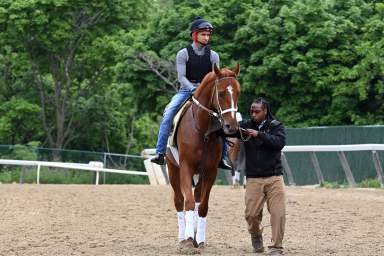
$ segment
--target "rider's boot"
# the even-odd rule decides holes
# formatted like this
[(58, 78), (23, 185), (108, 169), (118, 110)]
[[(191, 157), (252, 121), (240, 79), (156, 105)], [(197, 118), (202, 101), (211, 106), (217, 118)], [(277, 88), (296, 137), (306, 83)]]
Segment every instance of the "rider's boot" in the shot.
[(150, 161), (159, 165), (165, 165), (165, 154), (162, 154), (160, 153), (158, 154), (154, 157), (150, 159)]

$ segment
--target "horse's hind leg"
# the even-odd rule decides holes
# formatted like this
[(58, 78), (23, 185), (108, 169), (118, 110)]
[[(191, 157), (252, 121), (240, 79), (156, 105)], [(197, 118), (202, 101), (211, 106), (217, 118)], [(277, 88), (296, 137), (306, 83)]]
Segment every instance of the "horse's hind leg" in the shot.
[(178, 238), (179, 242), (184, 240), (185, 238), (185, 223), (184, 202), (184, 198), (182, 192), (180, 188), (180, 175), (179, 168), (169, 161), (167, 164), (168, 168), (169, 177), (170, 183), (173, 189), (174, 193), (174, 204), (177, 212), (178, 226)]
[(240, 175), (238, 167), (239, 166), (238, 164), (240, 156), (240, 145), (241, 141), (237, 139), (231, 139), (231, 140), (234, 144), (232, 148), (230, 149), (229, 153), (229, 157), (231, 161), (232, 165), (231, 173), (232, 175), (232, 184), (234, 188), (235, 188), (239, 187)]

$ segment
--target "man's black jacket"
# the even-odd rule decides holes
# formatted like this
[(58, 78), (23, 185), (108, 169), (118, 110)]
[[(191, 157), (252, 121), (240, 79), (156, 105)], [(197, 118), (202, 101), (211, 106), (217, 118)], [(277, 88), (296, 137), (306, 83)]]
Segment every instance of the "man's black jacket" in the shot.
[[(246, 174), (247, 178), (267, 177), (281, 175), (283, 174), (283, 170), (281, 162), (281, 149), (285, 146), (286, 140), (285, 129), (282, 123), (276, 120), (267, 119), (262, 124), (258, 124), (253, 121), (246, 121), (240, 124), (241, 127), (245, 129), (253, 129), (259, 131), (259, 132), (257, 137), (252, 137), (247, 141), (244, 142), (246, 157)], [(239, 132), (236, 137), (240, 138)]]

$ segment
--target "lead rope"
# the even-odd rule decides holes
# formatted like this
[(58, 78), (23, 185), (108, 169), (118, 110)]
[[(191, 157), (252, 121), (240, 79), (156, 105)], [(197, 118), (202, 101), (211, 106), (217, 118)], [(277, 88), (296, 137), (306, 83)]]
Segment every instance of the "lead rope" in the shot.
[(239, 127), (239, 131), (240, 135), (242, 141), (246, 141), (250, 140), (251, 136), (251, 135), (248, 134), (248, 136), (244, 138), (243, 133), (244, 131), (245, 133), (246, 129)]

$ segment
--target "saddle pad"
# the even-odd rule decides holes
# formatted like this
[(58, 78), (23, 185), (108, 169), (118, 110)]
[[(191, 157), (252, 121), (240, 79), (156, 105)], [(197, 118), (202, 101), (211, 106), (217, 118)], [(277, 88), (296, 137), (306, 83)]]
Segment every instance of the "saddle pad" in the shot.
[(179, 121), (180, 123), (181, 118), (188, 108), (192, 103), (190, 100), (187, 100), (182, 106), (179, 110), (175, 116), (173, 120), (173, 126), (174, 128), (169, 138), (168, 143), (169, 146), (173, 146), (176, 147), (176, 137)]

